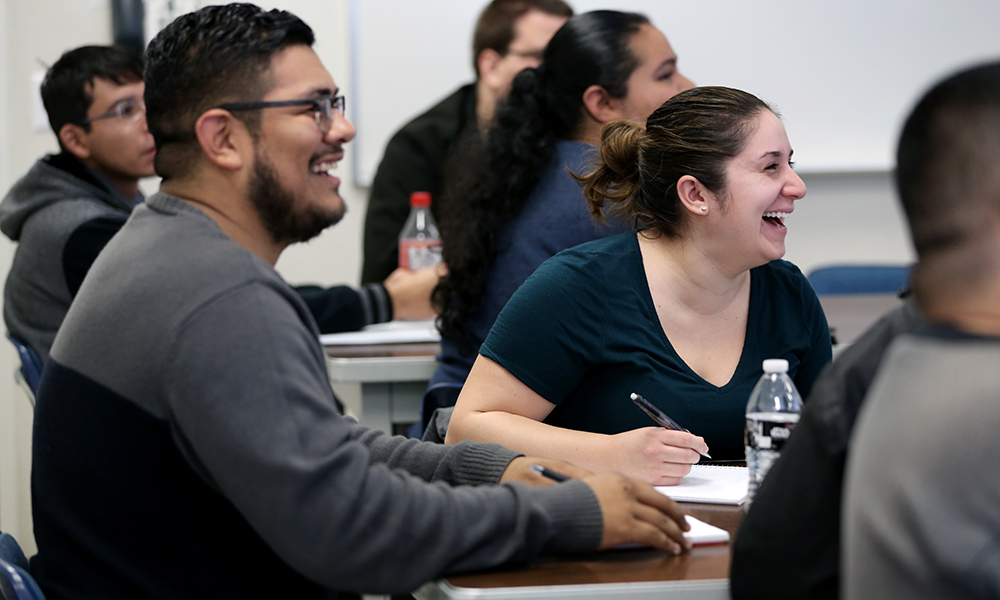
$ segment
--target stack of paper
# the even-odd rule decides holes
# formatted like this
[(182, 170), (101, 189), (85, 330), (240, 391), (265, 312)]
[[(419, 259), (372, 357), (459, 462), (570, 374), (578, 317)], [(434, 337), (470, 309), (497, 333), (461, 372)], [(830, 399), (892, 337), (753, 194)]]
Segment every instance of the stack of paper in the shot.
[[(690, 531), (684, 532), (684, 537), (692, 542), (693, 546), (726, 544), (730, 539), (730, 534), (725, 530), (707, 523), (689, 515), (684, 515), (690, 527)], [(616, 549), (625, 549), (644, 548), (649, 547), (644, 544), (634, 543), (617, 544)]]
[(725, 530), (707, 523), (687, 514), (686, 519), (691, 529), (683, 534), (694, 546), (705, 545), (722, 544), (727, 543), (730, 539), (730, 534)]
[(434, 319), (417, 321), (394, 321), (366, 326), (361, 331), (320, 335), (320, 343), (325, 346), (344, 345), (388, 344), (404, 343), (437, 342), (441, 340)]
[(749, 481), (747, 468), (715, 465), (696, 465), (692, 466), (690, 473), (684, 477), (681, 483), (675, 486), (656, 486), (657, 490), (678, 502), (691, 502), (739, 505), (746, 501)]

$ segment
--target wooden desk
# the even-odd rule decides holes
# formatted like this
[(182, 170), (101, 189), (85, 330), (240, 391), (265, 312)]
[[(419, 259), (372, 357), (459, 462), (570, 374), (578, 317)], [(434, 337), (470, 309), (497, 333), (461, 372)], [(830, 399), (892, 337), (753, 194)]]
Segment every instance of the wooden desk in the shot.
[(420, 420), (420, 403), (429, 380), (438, 366), (436, 356), (440, 351), (439, 343), (407, 343), (346, 346), (325, 346), (329, 375), (332, 382), (361, 383), (361, 419), (367, 425), (393, 434), (393, 424), (403, 425)]
[[(731, 552), (731, 543), (726, 545), (696, 547), (690, 552), (675, 556), (652, 550), (624, 550), (581, 555), (543, 558), (517, 568), (451, 576), (422, 586), (414, 595), (419, 600), (455, 600), (476, 599), (499, 600), (558, 599), (586, 600), (590, 599), (623, 598), (633, 600), (673, 599), (696, 600), (729, 600), (728, 580)], [(744, 515), (744, 507), (684, 503), (683, 506), (688, 514), (727, 530), (734, 538)]]

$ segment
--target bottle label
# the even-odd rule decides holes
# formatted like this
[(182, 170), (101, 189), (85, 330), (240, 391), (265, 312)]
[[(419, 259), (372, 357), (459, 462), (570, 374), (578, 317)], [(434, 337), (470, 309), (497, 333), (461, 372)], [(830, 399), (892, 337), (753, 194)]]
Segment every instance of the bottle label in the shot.
[(780, 452), (783, 446), (790, 436), (793, 429), (799, 418), (799, 414), (791, 413), (751, 413), (746, 416), (745, 445), (751, 448)]
[(436, 266), (442, 262), (442, 242), (438, 239), (430, 239), (426, 240), (404, 240), (399, 242), (399, 266), (411, 270), (417, 270)]

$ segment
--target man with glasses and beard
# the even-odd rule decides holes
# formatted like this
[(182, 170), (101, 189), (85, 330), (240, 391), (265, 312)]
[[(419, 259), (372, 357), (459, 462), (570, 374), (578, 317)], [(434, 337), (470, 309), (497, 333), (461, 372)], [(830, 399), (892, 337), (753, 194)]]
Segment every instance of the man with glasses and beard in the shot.
[[(308, 239), (341, 218), (345, 208), (334, 171), (355, 131), (343, 115), (339, 89), (314, 52), (312, 29), (292, 14), (236, 4), (208, 7), (179, 18), (152, 40), (146, 54), (148, 123), (159, 148), (155, 167), (163, 179), (160, 192), (140, 206), (95, 262), (56, 339), (38, 394), (33, 445), (33, 505), (38, 548), (32, 569), (48, 598), (327, 598), (330, 590), (402, 594), (445, 572), (484, 568), (545, 553), (588, 551), (634, 541), (676, 553), (686, 547), (683, 515), (674, 503), (644, 483), (613, 474), (591, 475), (564, 462), (527, 458), (496, 445), (472, 443), (444, 446), (398, 437), (364, 427), (336, 412), (316, 325), (303, 301), (272, 268), (287, 245)], [(579, 478), (555, 485), (530, 469), (537, 462)]]

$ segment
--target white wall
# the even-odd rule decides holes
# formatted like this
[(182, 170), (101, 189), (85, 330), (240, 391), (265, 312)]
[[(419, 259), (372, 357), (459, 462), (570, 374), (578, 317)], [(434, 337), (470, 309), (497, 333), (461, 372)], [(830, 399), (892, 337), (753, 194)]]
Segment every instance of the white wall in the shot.
[[(32, 130), (30, 76), (41, 69), (38, 60), (50, 65), (65, 50), (88, 43), (110, 42), (110, 10), (108, 0), (0, 0), (0, 192), (4, 192), (40, 156), (57, 148), (52, 132)], [(810, 194), (798, 204), (789, 222), (788, 258), (807, 271), (820, 264), (838, 261), (898, 262), (911, 260), (912, 254), (892, 194), (888, 173), (805, 175)], [(340, 189), (350, 209), (343, 222), (309, 243), (287, 250), (277, 266), (289, 281), (328, 284), (358, 281), (360, 270), (361, 231), (368, 190), (350, 182), (354, 157), (350, 150), (340, 171), (346, 180)], [(0, 529), (13, 532), (32, 551), (23, 485), (16, 488), (12, 453), (19, 438), (22, 451), (30, 432), (24, 415), (16, 415), (13, 408), (25, 406), (11, 376), (18, 363), (11, 345), (0, 341)], [(317, 31), (317, 52), (342, 88), (352, 82), (348, 0), (279, 0), (271, 3), (299, 14)], [(0, 278), (5, 279), (15, 246), (0, 235)], [(406, 48), (393, 49), (392, 40), (386, 40), (386, 53), (405, 52)], [(337, 388), (349, 400), (355, 390)], [(449, 14), (437, 11), (438, 18), (449, 19)], [(146, 189), (155, 189), (155, 182), (147, 182)]]
[[(1, 60), (0, 75), (0, 144), (4, 145), (0, 153), (0, 189), (5, 190), (29, 168), (36, 157), (57, 147), (50, 131), (34, 131), (32, 127), (32, 74), (44, 69), (39, 63), (51, 64), (65, 49), (89, 43), (105, 43), (110, 37), (110, 9), (107, 0), (81, 0), (53, 2), (40, 2), (29, 0), (5, 0), (0, 6)], [(0, 529), (13, 533), (29, 553), (35, 551), (30, 529), (30, 505), (28, 500), (26, 474), (14, 458), (23, 459), (30, 448), (30, 416), (23, 393), (14, 386), (12, 375), (20, 362), (9, 343), (1, 342), (0, 347), (0, 481)], [(0, 235), (0, 272), (5, 280), (13, 256), (14, 244)]]
[[(847, 170), (885, 170), (891, 168), (896, 135), (906, 110), (925, 86), (954, 68), (1000, 55), (1000, 40), (994, 24), (1000, 21), (1000, 3), (981, 0), (908, 0), (842, 0), (832, 1), (770, 0), (765, 4), (736, 0), (569, 0), (578, 12), (607, 8), (645, 13), (665, 34), (677, 54), (681, 71), (700, 85), (722, 85), (748, 90), (781, 110), (801, 169), (808, 172), (841, 172)], [(415, 112), (411, 103), (428, 104), (443, 91), (472, 79), (469, 35), (481, 1), (436, 0), (437, 10), (427, 11), (423, 3), (406, 0), (354, 0), (357, 28), (354, 44), (359, 72), (351, 93), (360, 107), (357, 173), (363, 182), (370, 180), (396, 123)], [(386, 51), (387, 40), (406, 48), (405, 52)], [(445, 13), (451, 26), (439, 25)]]

